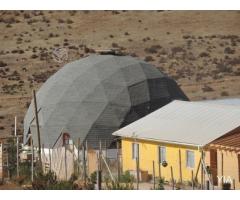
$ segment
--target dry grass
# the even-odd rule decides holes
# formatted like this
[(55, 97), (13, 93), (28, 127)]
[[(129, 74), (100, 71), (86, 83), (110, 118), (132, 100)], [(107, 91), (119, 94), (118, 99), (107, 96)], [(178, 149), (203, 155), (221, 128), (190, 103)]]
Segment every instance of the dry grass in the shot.
[(31, 97), (32, 88), (38, 89), (47, 78), (65, 64), (57, 63), (52, 58), (53, 49), (57, 47), (66, 47), (69, 52), (68, 62), (83, 57), (97, 49), (105, 49), (113, 47), (120, 47), (125, 53), (136, 56), (153, 64), (164, 72), (175, 78), (183, 90), (191, 100), (210, 99), (229, 96), (240, 96), (240, 54), (240, 19), (240, 13), (236, 11), (194, 11), (189, 12), (183, 11), (169, 11), (163, 12), (151, 11), (147, 12), (99, 11), (92, 12), (58, 11), (0, 11), (0, 18), (0, 103), (0, 115), (5, 117), (0, 119), (1, 135), (12, 133), (14, 115), (20, 116), (19, 124), (22, 129), (22, 120)]

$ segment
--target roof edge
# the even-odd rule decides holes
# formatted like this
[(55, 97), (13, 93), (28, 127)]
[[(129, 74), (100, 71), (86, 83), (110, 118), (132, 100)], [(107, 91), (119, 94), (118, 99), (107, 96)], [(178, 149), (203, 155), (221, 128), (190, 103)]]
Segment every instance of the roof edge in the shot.
[(204, 147), (204, 145), (200, 144), (187, 143), (175, 141), (165, 140), (161, 140), (152, 138), (138, 137), (130, 136), (126, 136), (118, 135), (117, 133), (113, 133), (112, 135), (117, 136), (124, 138), (136, 139), (137, 141), (137, 139), (150, 141), (159, 142), (165, 143), (168, 144), (174, 144), (186, 146), (190, 146), (200, 148)]

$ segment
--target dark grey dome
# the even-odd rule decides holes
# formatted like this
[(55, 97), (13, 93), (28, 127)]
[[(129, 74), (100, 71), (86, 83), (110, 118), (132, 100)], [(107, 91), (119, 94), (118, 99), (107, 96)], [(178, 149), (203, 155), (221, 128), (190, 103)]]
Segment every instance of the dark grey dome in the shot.
[[(112, 133), (122, 127), (142, 117), (176, 99), (184, 100), (188, 100), (175, 81), (165, 75), (153, 66), (147, 63), (128, 56), (98, 55), (92, 55), (90, 56), (73, 62), (66, 65), (45, 82), (37, 93), (37, 101), (39, 112), (39, 118), (41, 141), (45, 146), (52, 146), (59, 136), (61, 132), (68, 132), (75, 142), (79, 137), (82, 142), (87, 140), (89, 145), (94, 148), (98, 146), (98, 140), (106, 141), (109, 145), (113, 140)], [(33, 135), (34, 144), (37, 144), (36, 137), (37, 135), (32, 102), (28, 110), (24, 120), (24, 139), (26, 143), (29, 130)]]

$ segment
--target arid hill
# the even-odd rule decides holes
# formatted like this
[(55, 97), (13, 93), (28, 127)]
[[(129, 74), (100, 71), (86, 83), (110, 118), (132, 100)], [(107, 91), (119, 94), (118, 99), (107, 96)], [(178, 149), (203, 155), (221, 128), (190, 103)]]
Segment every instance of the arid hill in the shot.
[[(212, 99), (226, 97), (240, 97), (240, 11), (90, 11), (0, 11), (0, 18), (0, 135), (13, 134), (14, 116), (18, 115), (19, 134), (22, 134), (22, 120), (31, 99), (32, 89), (38, 89), (48, 77), (59, 69), (66, 63), (85, 56), (97, 49), (119, 48), (127, 54), (141, 58), (151, 63), (176, 80), (186, 94), (191, 100)], [(59, 48), (64, 48), (69, 56), (62, 62), (57, 62), (53, 57), (53, 52)]]

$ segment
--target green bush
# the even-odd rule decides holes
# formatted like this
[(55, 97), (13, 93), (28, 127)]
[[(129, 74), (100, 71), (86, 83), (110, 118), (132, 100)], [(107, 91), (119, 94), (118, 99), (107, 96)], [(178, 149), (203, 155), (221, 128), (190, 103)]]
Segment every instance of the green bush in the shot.
[(164, 177), (160, 177), (162, 178), (159, 178), (157, 188), (155, 189), (160, 190), (164, 190), (165, 189), (164, 186), (165, 181)]
[(97, 180), (97, 173), (95, 170), (90, 176), (90, 181), (95, 184), (96, 184)]
[(111, 190), (132, 190), (134, 189), (132, 181), (131, 183), (123, 183), (111, 181), (105, 181), (106, 185), (106, 189)]
[(124, 174), (123, 173), (120, 177), (120, 182), (125, 183), (130, 183), (134, 181), (134, 176), (130, 174), (130, 172), (129, 171), (125, 171)]
[(55, 173), (50, 171), (48, 173), (44, 174), (41, 172), (35, 175), (34, 180), (32, 184), (32, 188), (36, 190), (68, 190), (75, 189), (73, 185), (73, 182), (75, 178), (72, 176), (69, 181), (58, 181)]
[(111, 190), (133, 190), (134, 188), (133, 184), (134, 178), (134, 176), (130, 174), (130, 172), (129, 171), (125, 171), (124, 174), (123, 173), (120, 177), (119, 183), (118, 181), (112, 181), (109, 176), (105, 176), (104, 179), (104, 181), (106, 185), (106, 189)]

